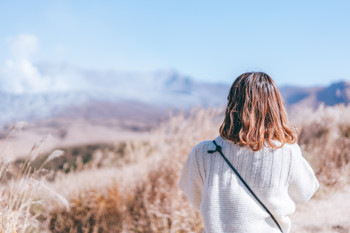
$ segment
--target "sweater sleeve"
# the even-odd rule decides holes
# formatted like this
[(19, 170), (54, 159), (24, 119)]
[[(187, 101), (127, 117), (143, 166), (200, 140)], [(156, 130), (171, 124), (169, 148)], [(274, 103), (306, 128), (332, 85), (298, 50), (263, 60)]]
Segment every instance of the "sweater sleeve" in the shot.
[(200, 174), (199, 164), (196, 157), (196, 147), (194, 147), (188, 157), (184, 165), (178, 184), (178, 188), (184, 192), (192, 205), (197, 209), (199, 210), (202, 197), (203, 183), (203, 179), (201, 173)]
[(297, 144), (293, 151), (292, 156), (291, 178), (290, 183), (289, 190), (289, 194), (295, 203), (305, 203), (310, 200), (313, 195), (319, 187), (319, 183), (315, 175), (313, 170), (309, 164), (306, 160), (302, 155), (300, 148)]

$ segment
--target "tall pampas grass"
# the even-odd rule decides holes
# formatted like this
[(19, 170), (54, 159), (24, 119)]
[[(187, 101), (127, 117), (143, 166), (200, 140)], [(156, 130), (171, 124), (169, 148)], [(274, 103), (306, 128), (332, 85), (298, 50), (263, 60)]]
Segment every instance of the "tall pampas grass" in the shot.
[[(25, 163), (21, 166), (20, 177), (7, 182), (1, 189), (2, 202), (1, 207), (4, 212), (0, 219), (4, 224), (4, 232), (43, 232), (68, 232), (73, 233), (89, 232), (93, 233), (116, 232), (200, 232), (202, 228), (202, 222), (198, 212), (192, 208), (184, 194), (177, 189), (177, 183), (184, 163), (191, 149), (199, 142), (205, 140), (211, 140), (218, 136), (218, 130), (224, 116), (223, 109), (194, 109), (189, 113), (182, 113), (171, 115), (169, 120), (162, 123), (142, 140), (132, 140), (124, 142), (114, 148), (92, 151), (92, 158), (90, 163), (68, 173), (64, 171), (58, 172), (53, 180), (48, 180)], [(299, 143), (306, 158), (311, 164), (323, 186), (332, 188), (349, 183), (350, 139), (350, 106), (341, 105), (333, 107), (321, 107), (315, 111), (304, 109), (291, 117), (292, 122), (299, 130)], [(46, 164), (52, 159), (62, 156), (63, 152), (58, 150), (49, 155), (38, 170), (43, 170)], [(2, 157), (1, 171), (9, 165), (11, 160)], [(36, 154), (37, 146), (34, 146), (29, 161), (40, 155)]]
[[(169, 121), (164, 122), (143, 141), (131, 141), (126, 143), (124, 153), (126, 154), (123, 166), (110, 173), (103, 169), (80, 172), (73, 176), (77, 177), (84, 172), (84, 176), (72, 184), (76, 189), (85, 189), (80, 195), (70, 197), (71, 208), (75, 209), (71, 212), (58, 210), (51, 213), (51, 219), (49, 227), (52, 232), (62, 232), (68, 229), (72, 232), (199, 232), (203, 227), (198, 213), (189, 204), (186, 197), (177, 188), (177, 182), (183, 165), (192, 147), (200, 141), (214, 138), (218, 133), (218, 128), (223, 116), (223, 111), (216, 109), (194, 109), (189, 114), (181, 113), (175, 116), (171, 116)], [(97, 188), (80, 181), (87, 179), (93, 182), (100, 172), (106, 175), (100, 182), (104, 183), (108, 180), (113, 181), (113, 186), (108, 185), (103, 188)], [(83, 218), (81, 214), (89, 212), (89, 217)], [(64, 182), (66, 176), (62, 176), (60, 182)], [(102, 201), (103, 207), (99, 206)], [(61, 189), (58, 185), (56, 189)]]
[[(7, 142), (9, 137), (26, 126), (26, 122), (19, 122), (10, 130), (1, 146), (0, 159), (0, 233), (15, 233), (42, 232), (42, 225), (38, 218), (45, 212), (44, 210), (45, 200), (48, 200), (50, 195), (40, 195), (44, 194), (43, 189), (45, 187), (41, 181), (45, 178), (40, 175), (43, 168), (35, 170), (30, 166), (30, 162), (38, 156), (38, 149), (46, 139), (44, 139), (34, 145), (27, 159), (19, 165), (19, 169), (13, 177), (9, 176), (8, 170), (13, 160), (13, 156), (10, 145)], [(54, 195), (60, 198), (59, 202), (64, 203), (68, 207), (67, 201), (57, 193), (52, 190), (49, 193)]]
[(327, 186), (342, 185), (349, 183), (350, 169), (350, 106), (340, 105), (329, 107), (322, 105), (315, 111), (307, 110), (301, 111), (292, 119), (299, 128), (299, 138), (298, 143), (300, 144), (305, 156), (309, 161), (315, 170), (318, 177), (323, 184)]

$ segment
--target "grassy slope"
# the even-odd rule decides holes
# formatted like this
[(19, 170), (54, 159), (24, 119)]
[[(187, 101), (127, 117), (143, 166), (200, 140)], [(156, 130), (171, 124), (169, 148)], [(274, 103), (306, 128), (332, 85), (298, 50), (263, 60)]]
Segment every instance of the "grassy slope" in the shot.
[[(184, 195), (177, 190), (176, 183), (178, 179), (184, 162), (193, 146), (200, 141), (215, 138), (218, 133), (218, 128), (223, 116), (221, 110), (198, 110), (187, 116), (181, 115), (173, 116), (170, 121), (163, 124), (157, 129), (153, 131), (143, 140), (133, 140), (124, 144), (121, 151), (120, 144), (114, 147), (94, 148), (87, 150), (91, 158), (86, 163), (67, 173), (58, 171), (53, 181), (42, 180), (43, 184), (69, 201), (69, 208), (65, 208), (60, 202), (55, 202), (50, 196), (38, 191), (34, 192), (32, 199), (38, 198), (51, 204), (42, 204), (35, 212), (39, 216), (41, 231), (58, 232), (200, 232), (202, 225), (198, 213), (192, 209)], [(317, 230), (325, 232), (345, 232), (348, 227), (344, 221), (348, 213), (346, 209), (334, 207), (334, 211), (338, 210), (339, 221), (333, 221), (331, 217), (333, 212), (324, 210), (330, 206), (336, 206), (341, 204), (348, 191), (340, 191), (330, 201), (328, 192), (332, 192), (349, 183), (350, 139), (350, 107), (337, 106), (330, 108), (321, 108), (314, 112), (302, 111), (292, 115), (293, 122), (299, 128), (300, 144), (304, 155), (309, 161), (316, 172), (322, 186), (314, 199), (307, 206), (299, 207), (298, 212), (293, 217), (295, 224), (294, 232), (316, 232)], [(76, 156), (84, 158), (86, 149), (80, 149)], [(75, 153), (72, 147), (66, 158), (70, 157)], [(315, 218), (314, 212), (319, 213)], [(316, 225), (319, 220), (321, 225)]]

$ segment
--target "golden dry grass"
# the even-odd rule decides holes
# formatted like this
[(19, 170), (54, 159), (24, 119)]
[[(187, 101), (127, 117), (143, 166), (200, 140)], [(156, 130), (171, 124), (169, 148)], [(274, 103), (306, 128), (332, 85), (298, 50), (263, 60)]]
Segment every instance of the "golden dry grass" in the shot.
[(332, 107), (326, 107), (322, 106), (315, 111), (301, 111), (294, 119), (299, 130), (299, 138), (298, 142), (301, 146), (304, 155), (312, 165), (320, 181), (326, 186), (339, 186), (348, 183), (350, 161), (350, 106), (339, 105)]
[[(93, 233), (106, 232), (200, 232), (202, 228), (200, 216), (189, 204), (185, 196), (177, 188), (177, 183), (184, 162), (193, 146), (203, 140), (211, 140), (218, 135), (218, 129), (223, 117), (223, 111), (216, 109), (195, 109), (189, 114), (179, 114), (175, 116), (171, 116), (169, 121), (162, 123), (157, 129), (153, 130), (145, 140), (136, 140), (127, 142), (123, 145), (122, 154), (120, 150), (113, 149), (101, 151), (99, 148), (91, 152), (93, 157), (90, 163), (70, 173), (58, 172), (53, 181), (41, 179), (42, 185), (57, 194), (54, 198), (66, 198), (69, 203), (69, 209), (62, 204), (62, 200), (40, 208), (36, 216), (22, 208), (16, 211), (28, 213), (24, 218), (42, 232), (72, 232), (81, 233), (89, 232)], [(333, 190), (344, 184), (349, 183), (350, 137), (350, 107), (340, 106), (333, 107), (322, 107), (315, 111), (308, 111), (304, 110), (292, 116), (292, 120), (299, 130), (299, 142), (305, 156), (314, 168), (321, 183), (321, 187), (328, 187)], [(42, 195), (33, 187), (24, 192), (29, 192), (26, 204), (33, 207), (35, 200), (46, 201), (51, 200), (48, 195)], [(15, 219), (17, 232), (31, 232), (18, 230), (24, 224), (20, 219)], [(13, 195), (19, 195), (19, 191), (7, 189)], [(6, 228), (5, 232), (10, 232), (11, 228)]]

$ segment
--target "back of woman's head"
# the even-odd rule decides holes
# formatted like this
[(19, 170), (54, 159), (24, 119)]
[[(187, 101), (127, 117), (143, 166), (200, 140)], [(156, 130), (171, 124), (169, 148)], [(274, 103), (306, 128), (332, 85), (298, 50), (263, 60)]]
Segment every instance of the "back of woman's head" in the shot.
[[(261, 149), (266, 143), (273, 148), (281, 147), (286, 143), (292, 143), (296, 142), (296, 134), (294, 129), (289, 125), (283, 99), (273, 80), (266, 74), (262, 72), (249, 72), (241, 75), (237, 78), (231, 87), (228, 97), (228, 103), (225, 114), (225, 118), (220, 128), (220, 135), (225, 138), (241, 146), (249, 146), (252, 150), (257, 151)], [(280, 143), (273, 143), (277, 141)]]

